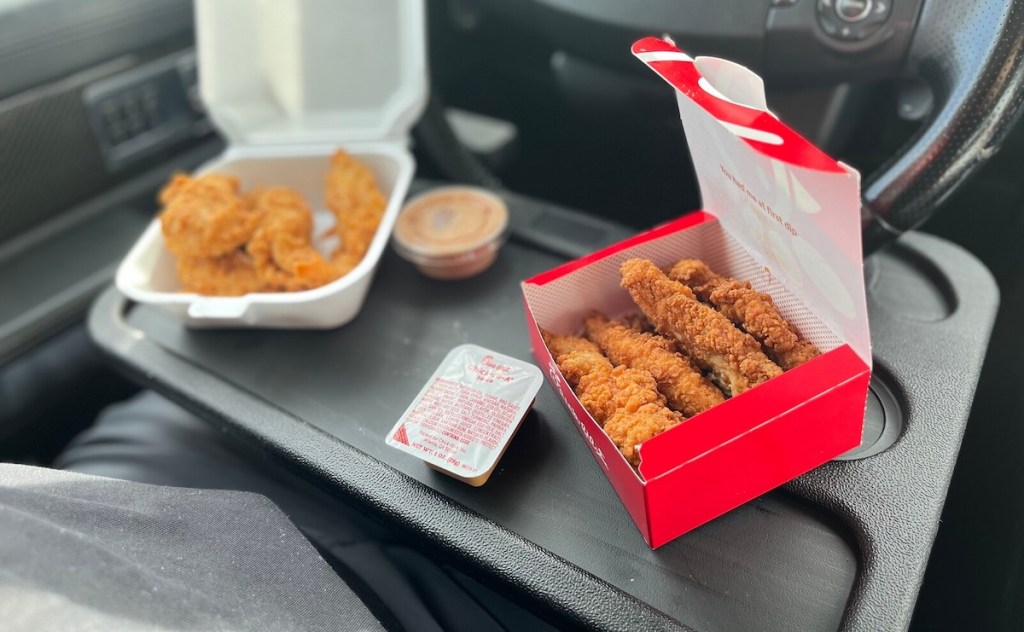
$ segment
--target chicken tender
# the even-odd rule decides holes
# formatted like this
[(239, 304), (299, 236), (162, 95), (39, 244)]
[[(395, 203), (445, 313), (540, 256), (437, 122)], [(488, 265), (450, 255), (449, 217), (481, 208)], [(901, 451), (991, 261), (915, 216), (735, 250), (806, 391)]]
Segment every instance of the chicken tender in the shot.
[(649, 372), (656, 382), (659, 390), (666, 398), (669, 407), (688, 417), (695, 415), (724, 401), (723, 393), (704, 378), (699, 369), (687, 358), (677, 352), (672, 341), (662, 336), (638, 331), (619, 321), (611, 321), (602, 314), (595, 312), (585, 319), (586, 336), (615, 364)]
[(256, 193), (256, 207), (264, 212), (264, 219), (247, 246), (267, 284), (279, 291), (300, 291), (316, 288), (336, 280), (343, 274), (312, 245), (312, 212), (301, 195), (294, 190), (284, 187), (274, 187)]
[(378, 229), (388, 202), (379, 189), (371, 171), (344, 151), (339, 150), (332, 156), (330, 168), (326, 179), (325, 194), (326, 203), (336, 216), (336, 231), (340, 240), (340, 247), (333, 256), (333, 261), (340, 275), (350, 271), (363, 259)]
[(254, 292), (264, 291), (264, 282), (257, 272), (252, 260), (243, 250), (237, 250), (218, 257), (179, 257), (177, 261), (177, 275), (183, 290), (205, 295), (238, 296)]
[[(635, 467), (640, 466), (640, 457), (637, 449), (640, 445), (683, 421), (683, 417), (662, 405), (650, 403), (642, 406), (634, 412), (619, 409), (604, 423), (603, 429), (627, 460)], [(615, 367), (617, 371), (625, 367)]]
[[(617, 385), (612, 378), (615, 368), (595, 344), (581, 337), (563, 336), (542, 332), (546, 342), (562, 372), (589, 412), (602, 424), (618, 409), (636, 410), (643, 405), (649, 403), (665, 404), (665, 398), (661, 395), (653, 378), (637, 371)], [(628, 372), (619, 371), (619, 376)]]
[(801, 339), (789, 323), (782, 317), (770, 296), (753, 290), (749, 282), (743, 282), (716, 274), (702, 260), (684, 259), (672, 266), (668, 273), (669, 277), (688, 286), (700, 300), (710, 303), (720, 312), (763, 344), (767, 352), (783, 369), (788, 370), (820, 355), (819, 350), (809, 341)]
[(620, 321), (628, 327), (638, 332), (645, 332), (650, 333), (654, 332), (654, 328), (646, 318), (640, 313), (633, 313), (622, 317)]
[(701, 367), (709, 371), (718, 385), (732, 395), (737, 395), (782, 373), (782, 369), (766, 356), (755, 339), (739, 330), (724, 316), (712, 308), (698, 301), (689, 287), (669, 278), (651, 261), (632, 258), (621, 265), (622, 286), (630, 293), (634, 301), (659, 333), (674, 338), (680, 345), (680, 349)]
[(208, 174), (194, 178), (178, 173), (161, 192), (159, 199), (164, 208), (160, 215), (162, 231), (168, 250), (181, 258), (216, 257), (230, 253), (243, 245), (251, 237), (259, 222), (259, 214), (239, 195), (239, 183), (237, 178), (219, 174)]
[(299, 291), (319, 287), (340, 277), (341, 273), (316, 250), (311, 241), (313, 223), (311, 210), (298, 192), (286, 187), (271, 187), (254, 193), (251, 197), (253, 207), (262, 218), (246, 248), (252, 259), (256, 269), (269, 291)]
[(602, 426), (609, 437), (633, 466), (640, 464), (636, 446), (679, 423), (683, 417), (665, 406), (665, 397), (657, 390), (657, 384), (650, 373), (622, 366), (614, 367), (593, 342), (579, 337), (557, 335), (542, 331), (545, 342), (566, 379), (573, 388), (583, 405)]
[(313, 213), (298, 191), (285, 187), (273, 187), (254, 191), (243, 196), (238, 178), (223, 174), (210, 173), (196, 178), (177, 173), (160, 192), (159, 200), (163, 207), (160, 217), (165, 246), (177, 259), (178, 276), (183, 290), (208, 294), (239, 295), (255, 291), (275, 292), (308, 290), (330, 283), (355, 268), (364, 258), (383, 218), (388, 201), (379, 189), (370, 170), (341, 149), (332, 156), (326, 179), (325, 201), (337, 219), (333, 230), (341, 240), (338, 248), (327, 257), (313, 245)]

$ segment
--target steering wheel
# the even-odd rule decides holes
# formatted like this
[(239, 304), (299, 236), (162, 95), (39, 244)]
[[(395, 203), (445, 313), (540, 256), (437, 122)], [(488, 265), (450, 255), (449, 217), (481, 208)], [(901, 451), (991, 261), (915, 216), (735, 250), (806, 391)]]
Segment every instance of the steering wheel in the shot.
[(901, 234), (922, 224), (945, 199), (997, 150), (1019, 117), (1024, 97), (1024, 2), (1017, 0), (981, 0), (953, 3), (931, 0), (924, 3), (915, 32), (908, 48), (906, 72), (921, 79), (929, 87), (934, 99), (928, 123), (909, 144), (863, 184), (865, 252), (873, 251)]
[[(690, 54), (723, 56), (757, 70), (770, 86), (796, 88), (818, 87), (870, 79), (900, 78), (916, 88), (917, 105), (904, 104), (927, 120), (917, 135), (884, 166), (866, 177), (863, 187), (863, 228), (865, 255), (922, 224), (946, 197), (997, 150), (1019, 115), (1024, 97), (1024, 55), (1024, 0), (972, 0), (966, 3), (937, 0), (733, 0), (649, 0), (643, 3), (624, 3), (617, 0), (534, 0), (512, 3), (501, 0), (476, 0), (476, 5), (510, 23), (525, 25), (565, 55), (612, 72), (645, 74), (624, 51), (640, 36), (669, 34)], [(501, 183), (457, 143), (435, 99), (418, 130), (425, 149), (438, 158), (452, 178), (498, 187)]]

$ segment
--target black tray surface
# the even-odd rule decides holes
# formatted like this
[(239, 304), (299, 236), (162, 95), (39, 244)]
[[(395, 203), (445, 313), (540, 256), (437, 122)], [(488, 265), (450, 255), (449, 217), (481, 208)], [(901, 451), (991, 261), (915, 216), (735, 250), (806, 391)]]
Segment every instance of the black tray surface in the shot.
[[(903, 285), (921, 288), (929, 310), (923, 316), (896, 302), (871, 308), (877, 370), (905, 412), (906, 428), (892, 447), (871, 458), (827, 464), (781, 490), (763, 496), (653, 552), (647, 547), (550, 386), (544, 385), (533, 409), (487, 485), (475, 489), (427, 468), (419, 460), (384, 445), (385, 436), (447, 352), (460, 343), (471, 342), (530, 361), (519, 281), (563, 262), (567, 257), (513, 235), (493, 267), (474, 279), (453, 283), (428, 280), (390, 251), (384, 256), (364, 308), (354, 322), (333, 331), (189, 330), (160, 309), (130, 304), (112, 289), (95, 304), (90, 325), (94, 338), (126, 371), (211, 421), (252, 440), (269, 454), (378, 515), (415, 529), (430, 544), (526, 601), (548, 605), (555, 618), (608, 629), (792, 630), (897, 629), (907, 626), (956, 455), (998, 299), (990, 277), (973, 258), (948, 243), (914, 234), (889, 254), (873, 259), (868, 268), (869, 294), (904, 296)], [(962, 373), (943, 382), (926, 372), (946, 352), (956, 352)], [(937, 335), (947, 341), (941, 350), (922, 345)]]

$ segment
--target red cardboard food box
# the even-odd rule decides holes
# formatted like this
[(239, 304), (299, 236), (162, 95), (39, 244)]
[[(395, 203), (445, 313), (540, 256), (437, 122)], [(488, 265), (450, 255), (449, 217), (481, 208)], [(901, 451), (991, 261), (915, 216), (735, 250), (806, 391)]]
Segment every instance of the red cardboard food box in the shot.
[[(655, 548), (857, 446), (861, 439), (871, 360), (861, 252), (859, 173), (824, 154), (766, 110), (762, 79), (742, 66), (716, 58), (691, 58), (668, 42), (649, 37), (634, 44), (633, 54), (674, 87), (705, 209), (526, 280), (522, 286), (533, 353), (573, 417), (580, 432), (648, 544)], [(626, 291), (619, 286), (621, 262), (634, 257), (648, 258), (661, 267), (683, 258), (701, 258), (718, 273), (751, 282), (756, 290), (770, 294), (782, 315), (823, 352), (820, 356), (685, 421), (639, 446), (640, 464), (635, 470), (577, 399), (542, 341), (540, 327), (559, 334), (580, 334), (583, 317), (595, 308), (613, 316), (637, 311)]]

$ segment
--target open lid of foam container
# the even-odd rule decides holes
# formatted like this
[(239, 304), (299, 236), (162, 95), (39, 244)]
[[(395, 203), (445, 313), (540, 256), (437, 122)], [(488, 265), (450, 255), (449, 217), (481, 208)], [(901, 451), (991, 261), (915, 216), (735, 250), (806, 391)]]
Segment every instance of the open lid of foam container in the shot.
[(870, 366), (871, 354), (864, 283), (860, 219), (860, 175), (853, 169), (831, 158), (782, 123), (767, 110), (762, 79), (747, 68), (725, 60), (706, 57), (691, 58), (669, 42), (648, 37), (633, 44), (633, 54), (675, 88), (681, 116), (701, 190), (704, 209), (712, 213), (767, 271), (796, 295)]
[(424, 3), (420, 0), (195, 0), (200, 95), (214, 123), (233, 145), (273, 144), (340, 143), (389, 140), (404, 143), (410, 129), (422, 112), (427, 95)]

